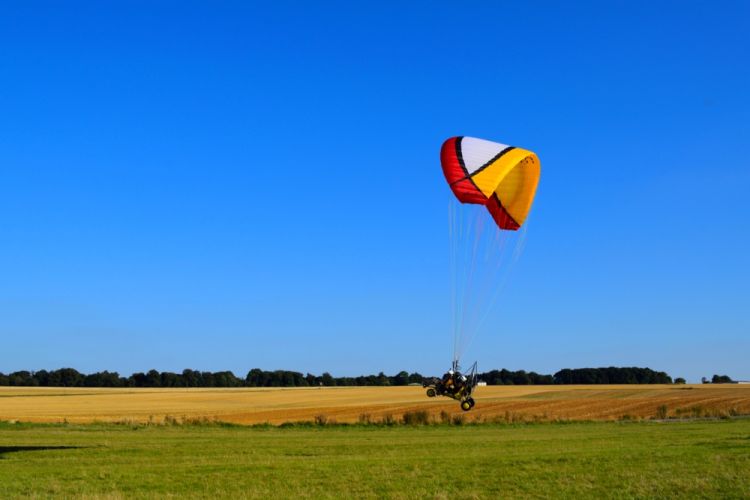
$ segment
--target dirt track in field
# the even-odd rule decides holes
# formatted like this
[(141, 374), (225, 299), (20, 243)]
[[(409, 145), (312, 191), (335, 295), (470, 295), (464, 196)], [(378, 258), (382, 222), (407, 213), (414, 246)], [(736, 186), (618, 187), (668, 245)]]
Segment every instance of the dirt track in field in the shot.
[[(406, 412), (425, 410), (437, 418), (462, 414), (457, 402), (444, 398), (427, 398), (422, 387), (354, 387), (255, 389), (133, 389), (0, 387), (0, 420), (42, 422), (163, 422), (166, 417), (180, 420), (205, 419), (247, 424), (311, 421), (319, 417), (340, 422), (355, 422), (365, 417), (377, 422), (389, 416), (398, 419)], [(513, 386), (497, 386), (479, 387), (476, 392), (476, 407), (465, 415), (468, 420), (526, 421), (563, 419), (570, 420), (609, 420), (655, 418), (664, 416), (673, 417), (700, 417), (750, 414), (750, 385), (710, 385)]]

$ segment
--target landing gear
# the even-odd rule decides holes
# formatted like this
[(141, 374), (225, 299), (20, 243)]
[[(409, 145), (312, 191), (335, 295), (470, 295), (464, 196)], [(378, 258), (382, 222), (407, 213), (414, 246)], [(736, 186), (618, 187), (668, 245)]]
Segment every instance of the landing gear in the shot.
[(465, 400), (461, 401), (461, 402), (460, 406), (463, 411), (468, 411), (474, 407), (475, 406), (475, 402), (473, 398), (468, 396)]
[(475, 402), (471, 395), (478, 383), (477, 374), (477, 366), (475, 362), (470, 369), (468, 375), (464, 375), (459, 372), (457, 362), (454, 361), (453, 368), (441, 378), (433, 377), (425, 378), (422, 383), (428, 397), (444, 396), (459, 401), (462, 411), (469, 411), (474, 407)]

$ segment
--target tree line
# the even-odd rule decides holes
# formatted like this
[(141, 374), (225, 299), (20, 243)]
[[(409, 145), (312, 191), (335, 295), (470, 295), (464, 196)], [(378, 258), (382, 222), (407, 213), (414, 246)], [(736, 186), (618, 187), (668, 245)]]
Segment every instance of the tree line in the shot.
[[(386, 375), (382, 372), (376, 375), (366, 375), (354, 377), (335, 377), (327, 372), (320, 375), (283, 370), (268, 371), (257, 368), (251, 369), (244, 378), (240, 378), (230, 371), (211, 372), (186, 369), (179, 373), (157, 371), (137, 372), (125, 378), (116, 372), (103, 371), (84, 375), (71, 367), (48, 371), (17, 371), (6, 375), (0, 372), (0, 386), (83, 387), (165, 387), (169, 388), (190, 387), (304, 387), (333, 386), (405, 386), (411, 384), (421, 384), (424, 377), (420, 373), (403, 371), (395, 375)], [(667, 373), (639, 367), (603, 367), (595, 368), (563, 369), (552, 375), (502, 369), (479, 373), (478, 378), (490, 385), (554, 385), (577, 384), (670, 384), (674, 382)], [(725, 379), (714, 376), (715, 383)], [(674, 383), (684, 383), (684, 379), (678, 378)]]
[(650, 368), (628, 367), (609, 367), (605, 368), (595, 368), (565, 369), (561, 370), (554, 375), (555, 384), (669, 384), (673, 383), (672, 378), (665, 372), (651, 370)]
[(303, 374), (299, 372), (283, 370), (267, 371), (256, 368), (249, 371), (245, 378), (240, 378), (230, 371), (211, 372), (186, 369), (179, 373), (158, 371), (153, 369), (145, 373), (137, 372), (127, 377), (122, 376), (117, 372), (106, 371), (87, 374), (83, 374), (72, 368), (64, 368), (51, 371), (19, 371), (8, 374), (0, 373), (0, 386), (80, 387), (164, 387), (169, 388), (192, 387), (204, 388), (217, 387), (292, 387), (341, 386), (403, 386), (412, 383), (421, 383), (423, 376), (418, 373), (401, 372), (393, 376), (383, 374), (353, 377), (334, 377), (327, 371), (321, 375)]
[(710, 382), (706, 377), (702, 377), (701, 382), (704, 384), (713, 383), (711, 384), (730, 383), (735, 383), (730, 377), (726, 375), (722, 375), (714, 374)]

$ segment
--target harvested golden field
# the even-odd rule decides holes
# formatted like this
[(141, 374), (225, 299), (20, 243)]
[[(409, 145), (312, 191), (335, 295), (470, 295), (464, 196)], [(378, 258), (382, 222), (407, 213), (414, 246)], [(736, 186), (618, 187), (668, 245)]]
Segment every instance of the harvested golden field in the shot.
[[(406, 412), (425, 410), (437, 417), (443, 412), (453, 415), (463, 414), (457, 402), (444, 398), (427, 398), (422, 387), (359, 387), (243, 389), (136, 389), (0, 387), (0, 420), (40, 422), (160, 422), (172, 418), (177, 420), (206, 419), (246, 424), (309, 421), (319, 418), (340, 422), (353, 422), (367, 418), (378, 421), (389, 416), (399, 418)], [(530, 421), (535, 420), (607, 420), (676, 417), (696, 417), (750, 414), (750, 385), (595, 385), (591, 386), (491, 386), (477, 388), (476, 407), (465, 415), (468, 420)]]

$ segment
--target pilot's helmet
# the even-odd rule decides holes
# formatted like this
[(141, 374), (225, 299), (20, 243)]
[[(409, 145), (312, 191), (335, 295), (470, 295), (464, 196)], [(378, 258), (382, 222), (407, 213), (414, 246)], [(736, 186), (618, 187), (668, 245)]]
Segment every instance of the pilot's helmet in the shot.
[(452, 369), (448, 371), (449, 376), (450, 375), (453, 375), (454, 373), (454, 372)]

